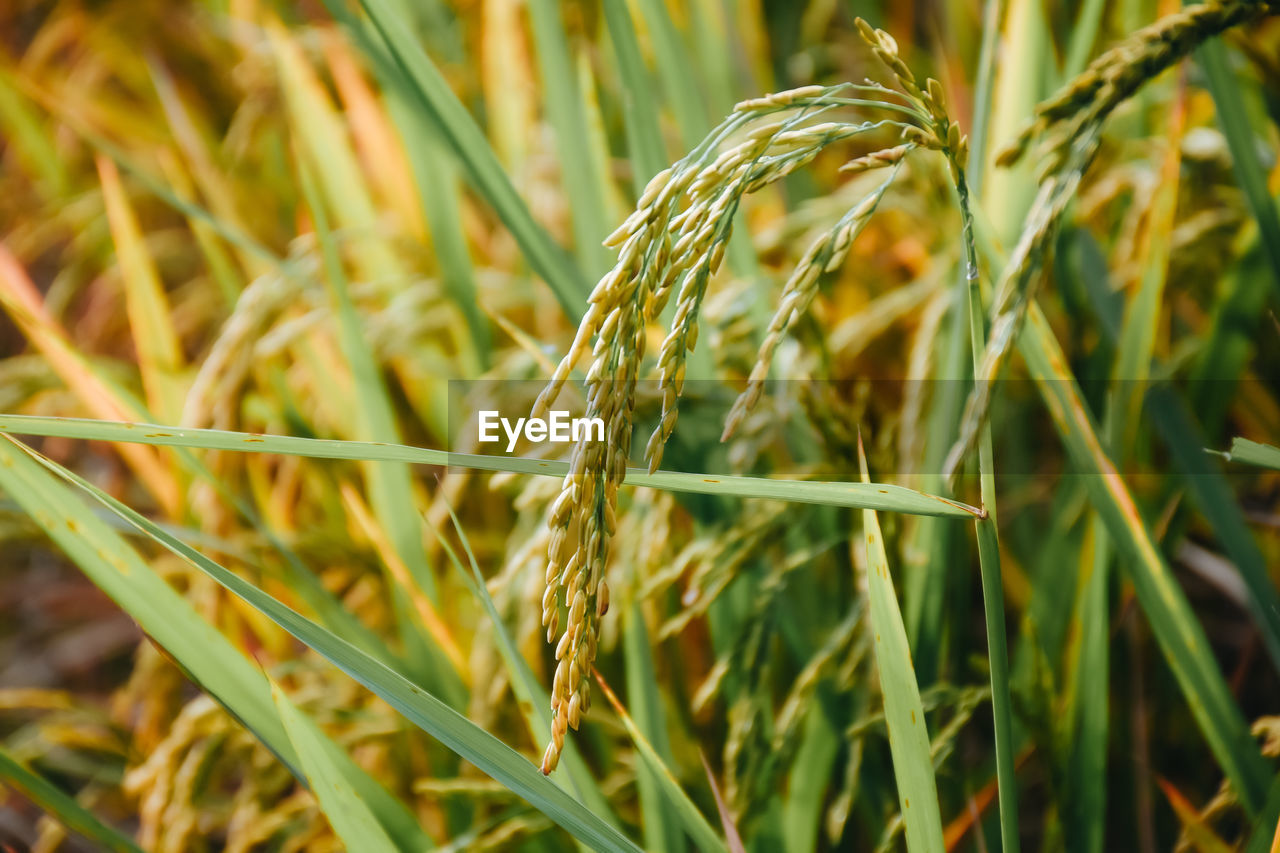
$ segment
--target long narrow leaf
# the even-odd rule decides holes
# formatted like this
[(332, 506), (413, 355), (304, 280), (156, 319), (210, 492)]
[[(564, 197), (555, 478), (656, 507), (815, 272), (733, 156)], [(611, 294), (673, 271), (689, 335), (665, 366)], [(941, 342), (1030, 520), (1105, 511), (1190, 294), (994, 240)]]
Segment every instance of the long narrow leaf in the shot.
[[(0, 307), (14, 322), (24, 336), (45, 359), (53, 370), (79, 399), (88, 412), (99, 418), (144, 418), (141, 404), (100, 371), (86, 356), (73, 346), (69, 335), (50, 315), (40, 292), (16, 256), (0, 241)], [(122, 447), (117, 450), (146, 487), (166, 509), (177, 511), (180, 503), (179, 487), (165, 467), (160, 454), (141, 448)]]
[(1204, 633), (1186, 597), (1155, 544), (1127, 488), (1098, 438), (1098, 432), (1042, 311), (1033, 302), (1018, 344), (1074, 465), (1086, 474), (1082, 479), (1092, 501), (1122, 553), (1139, 600), (1165, 656), (1210, 747), (1251, 815), (1261, 807), (1270, 773), (1221, 674)]
[[(300, 172), (304, 193), (313, 214), (324, 261), (325, 275), (335, 304), (342, 352), (353, 376), (358, 407), (358, 428), (363, 436), (378, 441), (399, 442), (400, 436), (391, 399), (351, 298), (346, 276), (310, 167), (303, 162)], [(401, 594), (410, 599), (420, 594), (438, 605), (437, 585), (421, 539), (410, 468), (402, 463), (389, 466), (366, 463), (364, 467), (374, 509), (381, 526), (385, 529), (395, 555), (404, 563), (416, 589), (401, 589)], [(462, 707), (467, 693), (456, 670), (409, 614), (401, 614), (402, 634), (416, 635), (417, 645), (423, 652), (420, 665), (430, 685), (455, 707)], [(389, 255), (372, 254), (369, 261), (371, 271), (392, 264)], [(328, 165), (313, 152), (316, 168)], [(312, 111), (323, 115), (323, 107), (313, 106)], [(305, 90), (294, 97), (305, 98)]]
[(1256, 466), (1280, 470), (1280, 448), (1240, 437), (1236, 437), (1233, 441), (1231, 450), (1228, 456), (1230, 460)]
[(300, 712), (277, 685), (272, 684), (272, 693), (283, 724), (321, 809), (336, 833), (346, 844), (348, 850), (358, 850), (370, 853), (397, 853), (397, 849), (367, 806), (334, 763), (313, 729), (307, 725)]
[[(328, 227), (322, 203), (316, 196), (308, 168), (303, 167), (302, 182), (313, 211), (324, 258), (326, 275), (333, 297), (339, 324), (339, 335), (344, 357), (351, 370), (357, 397), (360, 433), (370, 441), (399, 443), (400, 435), (390, 397), (350, 296), (346, 275)], [(424, 592), (434, 601), (437, 597), (435, 579), (427, 563), (418, 527), (418, 518), (415, 510), (410, 471), (407, 465), (379, 466), (369, 465), (366, 470), (375, 511), (390, 536), (397, 551)]]
[[(883, 535), (875, 511), (863, 510), (864, 540), (867, 558), (868, 593), (876, 659), (884, 702), (884, 711), (908, 848), (915, 853), (939, 853), (944, 849), (939, 804), (928, 733), (905, 630), (888, 564)], [(870, 481), (865, 459), (860, 443), (860, 464), (863, 482)]]
[[(1170, 389), (1161, 386), (1147, 395), (1153, 421), (1169, 446), (1199, 509), (1209, 521), (1222, 547), (1231, 558), (1249, 590), (1248, 605), (1273, 665), (1280, 670), (1280, 594), (1270, 576), (1265, 559), (1226, 480), (1215, 466), (1215, 459), (1202, 452), (1202, 438), (1198, 433), (1189, 413)], [(1280, 465), (1280, 450), (1276, 455)]]
[(700, 80), (690, 56), (690, 52), (683, 44), (672, 18), (668, 5), (658, 0), (640, 0), (638, 6), (645, 21), (655, 57), (655, 64), (668, 102), (672, 105), (685, 149), (692, 149), (698, 145), (709, 124), (709, 115), (699, 84)]
[[(507, 667), (512, 689), (532, 734), (541, 745), (551, 739), (550, 697), (521, 655), (491, 597), (469, 541), (452, 507), (446, 504), (467, 556), (470, 572), (465, 568), (450, 544), (437, 530), (432, 530), (460, 574), (484, 607), (493, 629), (500, 655)], [(616, 828), (621, 828), (610, 806), (573, 742), (567, 741), (560, 761), (568, 776), (566, 785), (563, 776), (557, 773), (556, 781), (576, 796), (589, 808)]]
[(126, 309), (149, 410), (165, 419), (175, 419), (180, 415), (183, 390), (178, 378), (183, 368), (181, 350), (168, 302), (154, 260), (141, 232), (137, 219), (114, 163), (99, 155), (97, 166), (119, 271), (124, 287)]
[(1068, 707), (1064, 715), (1072, 748), (1068, 757), (1064, 812), (1068, 849), (1089, 853), (1099, 853), (1104, 849), (1106, 810), (1106, 762), (1109, 731), (1109, 675), (1111, 664), (1108, 643), (1108, 583), (1112, 549), (1108, 530), (1096, 513), (1089, 520), (1089, 533), (1082, 554), (1074, 617), (1078, 649), (1068, 676)]
[[(0, 433), (49, 436), (261, 453), (276, 453), (318, 458), (399, 462), (561, 477), (569, 471), (567, 462), (457, 453), (393, 444), (313, 439), (206, 429), (186, 429), (154, 425), (84, 419), (12, 415), (0, 415)], [(767, 499), (933, 516), (971, 519), (982, 516), (982, 511), (962, 503), (889, 484), (785, 480), (672, 472), (649, 474), (638, 468), (628, 469), (625, 483), (672, 491)]]
[(176, 538), (125, 505), (55, 463), (41, 459), (43, 465), (74, 484), (122, 518), (194, 566), (273, 621), (378, 696), (437, 740), (521, 797), (595, 850), (631, 853), (638, 850), (630, 841), (542, 775), (533, 763), (417, 685), (355, 647), (307, 619)]
[(575, 251), (580, 268), (599, 276), (610, 265), (607, 251), (600, 245), (608, 232), (603, 187), (595, 180), (600, 171), (594, 160), (583, 103), (583, 93), (579, 91), (569, 44), (562, 19), (563, 8), (559, 0), (530, 0), (527, 6), (534, 36), (547, 114), (554, 132), (561, 175), (570, 209)]
[(94, 843), (98, 848), (116, 853), (142, 853), (141, 848), (120, 832), (104, 823), (70, 796), (46, 779), (21, 763), (4, 749), (0, 747), (0, 785), (16, 789), (65, 827)]
[[(981, 504), (989, 516), (976, 522), (976, 529), (987, 638), (991, 685), (1002, 845), (1006, 853), (1019, 853), (1018, 801), (1014, 760), (1013, 731), (1001, 559), (996, 518), (996, 494), (992, 426), (987, 422), (982, 425), (978, 443)], [(966, 184), (962, 176), (959, 182), (959, 202), (962, 214), (971, 352), (973, 376), (976, 382), (981, 369), (981, 359), (988, 341), (972, 217)]]
[[(654, 669), (652, 644), (644, 619), (644, 612), (639, 602), (634, 602), (624, 615), (623, 636), (627, 687), (634, 724), (664, 762), (671, 760), (663, 712), (663, 694)], [(651, 768), (644, 766), (637, 768), (637, 782), (646, 846), (652, 850), (659, 849), (676, 853), (684, 849), (684, 839), (677, 826), (672, 806), (659, 790), (660, 780)]]
[(645, 767), (656, 781), (658, 787), (679, 818), (685, 830), (701, 850), (716, 853), (727, 853), (728, 848), (678, 783), (654, 748), (640, 731), (609, 686), (597, 672), (596, 677), (603, 693), (618, 715), (637, 750)]
[(625, 0), (603, 0), (603, 11), (611, 42), (616, 55), (626, 108), (623, 115), (631, 163), (633, 192), (638, 198), (650, 178), (666, 167), (667, 160), (659, 131), (659, 119), (654, 91), (641, 55), (636, 33)]
[[(567, 255), (534, 220), (527, 206), (517, 193), (481, 130), (450, 88), (439, 70), (422, 47), (412, 36), (413, 29), (396, 12), (387, 0), (360, 0), (362, 5), (393, 56), (414, 84), (421, 106), (428, 111), (466, 170), (472, 182), (510, 230), (533, 269), (549, 285), (569, 317), (575, 321), (581, 316), (589, 286)], [(331, 11), (339, 20), (350, 19), (337, 0), (324, 0)]]
[(1260, 244), (1271, 268), (1273, 294), (1280, 293), (1280, 212), (1267, 190), (1268, 184), (1265, 168), (1259, 160), (1257, 143), (1245, 109), (1242, 90), (1228, 68), (1226, 48), (1222, 41), (1214, 39), (1204, 44), (1197, 52), (1196, 57), (1204, 71), (1230, 151), (1237, 180), (1260, 231)]
[[(107, 594), (203, 688), (295, 772), (297, 757), (278, 717), (267, 682), (261, 671), (197, 613), (194, 607), (158, 576), (132, 548), (85, 505), (74, 491), (39, 466), (29, 450), (9, 436), (0, 437), (0, 485), (103, 592)], [(326, 738), (326, 745), (350, 782), (370, 806), (386, 830), (406, 849), (429, 847), (430, 842), (407, 809)], [(145, 528), (151, 538), (172, 537), (148, 520)]]

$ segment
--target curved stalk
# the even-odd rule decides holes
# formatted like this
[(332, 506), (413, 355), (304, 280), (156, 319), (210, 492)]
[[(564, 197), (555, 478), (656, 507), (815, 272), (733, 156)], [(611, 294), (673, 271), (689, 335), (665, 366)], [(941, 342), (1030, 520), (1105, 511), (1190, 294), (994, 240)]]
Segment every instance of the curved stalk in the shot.
[[(1019, 848), (1017, 810), (1016, 768), (1014, 763), (1012, 721), (1004, 602), (996, 514), (995, 480), (991, 431), (989, 421), (982, 426), (978, 445), (981, 504), (987, 515), (975, 523), (978, 548), (989, 657), (1001, 831), (1003, 850), (1007, 853), (1017, 853)], [(968, 187), (964, 170), (953, 160), (962, 221), (966, 279), (968, 283), (968, 315), (974, 374), (977, 382), (987, 336)]]

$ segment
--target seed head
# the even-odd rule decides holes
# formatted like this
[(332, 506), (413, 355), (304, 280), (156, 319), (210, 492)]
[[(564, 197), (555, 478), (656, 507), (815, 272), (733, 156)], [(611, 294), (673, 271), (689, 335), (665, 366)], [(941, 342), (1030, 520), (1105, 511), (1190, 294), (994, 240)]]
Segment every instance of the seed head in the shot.
[[(551, 740), (543, 756), (542, 771), (548, 774), (557, 764), (567, 730), (576, 729), (590, 706), (590, 674), (598, 648), (600, 623), (609, 608), (609, 586), (605, 576), (611, 539), (617, 530), (617, 495), (629, 461), (636, 386), (645, 349), (646, 325), (657, 320), (674, 293), (672, 323), (656, 357), (663, 401), (659, 425), (644, 448), (650, 471), (656, 470), (678, 418), (678, 400), (685, 386), (687, 356), (698, 340), (698, 317), (710, 283), (723, 263), (735, 214), (744, 196), (775, 182), (811, 160), (825, 147), (882, 125), (869, 122), (813, 121), (814, 115), (842, 105), (833, 95), (842, 87), (807, 86), (740, 103), (704, 145), (653, 178), (641, 194), (635, 209), (604, 244), (619, 251), (617, 261), (592, 290), (587, 311), (570, 347), (533, 407), (537, 416), (547, 413), (574, 369), (590, 355), (585, 374), (586, 417), (598, 417), (606, 424), (604, 441), (581, 440), (571, 451), (569, 471), (548, 511), (549, 536), (541, 619), (550, 642), (556, 642), (556, 667), (551, 698)], [(820, 273), (843, 260), (854, 237), (876, 205), (872, 200), (856, 207), (836, 229), (813, 246), (789, 283), (762, 352), (764, 377), (768, 361), (791, 321), (811, 303)], [(867, 167), (896, 166), (913, 145), (909, 143), (864, 158)], [(886, 34), (876, 43), (885, 54), (896, 56), (897, 46)], [(745, 399), (754, 400), (761, 393), (757, 382)]]
[(1187, 56), (1207, 40), (1235, 26), (1274, 12), (1275, 4), (1263, 0), (1212, 0), (1164, 17), (1137, 32), (1096, 58), (1083, 72), (1038, 106), (1033, 120), (996, 158), (1001, 165), (1012, 164), (1024, 154), (1033, 138), (1045, 135), (1050, 172), (1059, 169), (1068, 158), (1073, 141), (1087, 133), (1090, 126), (1102, 123), (1109, 114), (1147, 82)]

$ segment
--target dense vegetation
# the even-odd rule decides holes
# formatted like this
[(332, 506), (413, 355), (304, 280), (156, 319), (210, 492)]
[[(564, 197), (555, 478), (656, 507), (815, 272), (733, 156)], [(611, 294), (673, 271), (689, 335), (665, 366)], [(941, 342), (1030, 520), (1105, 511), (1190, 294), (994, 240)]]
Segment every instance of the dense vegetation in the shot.
[[(0, 7), (0, 845), (17, 850), (613, 850), (1270, 849), (1280, 816), (1280, 601), (1274, 569), (1280, 555), (1280, 220), (1280, 31), (1270, 2), (959, 0), (911, 3), (607, 0), (322, 0), (15, 0)], [(513, 416), (564, 404), (605, 420), (608, 440), (506, 455), (475, 444), (457, 422), (492, 399)]]

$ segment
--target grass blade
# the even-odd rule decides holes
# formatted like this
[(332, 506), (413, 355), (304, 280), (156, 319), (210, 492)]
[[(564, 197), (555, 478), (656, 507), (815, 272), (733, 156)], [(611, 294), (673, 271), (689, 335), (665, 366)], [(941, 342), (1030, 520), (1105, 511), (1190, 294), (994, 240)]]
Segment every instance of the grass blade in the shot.
[(804, 732), (788, 777), (788, 795), (783, 808), (783, 836), (787, 853), (805, 853), (817, 849), (821, 825), (821, 817), (829, 778), (843, 745), (841, 736), (820, 702), (814, 702), (807, 713)]
[(429, 117), (414, 108), (419, 102), (416, 88), (403, 69), (385, 50), (376, 35), (349, 18), (343, 18), (354, 42), (363, 51), (384, 89), (387, 110), (403, 141), (431, 236), (433, 250), (445, 288), (456, 302), (466, 321), (470, 339), (458, 342), (463, 348), (474, 348), (480, 369), (487, 369), (491, 353), (492, 337), (479, 302), (473, 266), (462, 225), (459, 184), (454, 160), (448, 155), (448, 146)]
[(1193, 409), (1208, 435), (1214, 437), (1219, 436), (1249, 357), (1254, 351), (1269, 294), (1266, 262), (1262, 247), (1255, 243), (1227, 274), (1218, 294), (1213, 308), (1211, 329), (1191, 371)]
[[(390, 396), (350, 295), (346, 275), (309, 167), (300, 163), (301, 184), (312, 212), (325, 264), (325, 273), (336, 308), (341, 348), (352, 375), (358, 406), (358, 429), (361, 434), (376, 441), (399, 442), (400, 436)], [(436, 581), (423, 547), (410, 469), (402, 464), (388, 466), (366, 463), (364, 469), (375, 513), (394, 550), (407, 569), (417, 589), (401, 589), (409, 600), (422, 593), (434, 604), (440, 603)], [(421, 667), (431, 686), (457, 708), (465, 702), (466, 690), (458, 673), (438, 644), (431, 642), (417, 622), (406, 611), (401, 618), (403, 634), (418, 634), (419, 646), (425, 652)], [(372, 255), (369, 260), (379, 268), (391, 262), (389, 256)], [(327, 163), (317, 157), (317, 166)], [(393, 574), (391, 582), (399, 585)]]
[[(948, 590), (953, 584), (952, 556), (960, 539), (958, 528), (923, 517), (914, 528), (909, 553), (923, 554), (923, 561), (913, 566), (904, 583), (904, 602), (908, 627), (920, 682), (927, 685), (934, 683), (940, 668), (946, 622), (943, 615)], [(964, 307), (968, 298), (968, 283), (959, 275), (948, 309), (950, 320), (945, 325), (940, 357), (933, 358), (932, 373), (927, 380), (932, 387), (923, 460), (922, 488), (935, 493), (946, 491), (947, 485), (940, 472), (960, 418), (965, 392), (962, 374), (964, 367), (964, 346), (967, 336)]]
[(148, 409), (166, 421), (180, 418), (184, 390), (181, 382), (182, 362), (181, 348), (171, 318), (171, 311), (153, 259), (148, 249), (114, 163), (99, 154), (96, 163), (123, 288), (130, 330), (137, 354), (138, 367), (146, 393)]
[[(981, 504), (989, 515), (975, 522), (987, 638), (992, 700), (1002, 845), (1006, 853), (1017, 853), (1019, 846), (1016, 768), (1014, 762), (1013, 731), (1001, 559), (996, 518), (996, 497), (992, 431), (989, 420), (982, 425), (978, 443)], [(960, 209), (962, 213), (971, 354), (974, 379), (978, 382), (983, 354), (987, 346), (987, 334), (972, 215), (964, 173), (957, 167)]]
[[(199, 248), (209, 272), (209, 276), (220, 292), (225, 310), (232, 312), (243, 289), (243, 276), (235, 260), (214, 231), (204, 220), (188, 216), (186, 221)], [(162, 166), (176, 196), (187, 199), (194, 197), (191, 179), (177, 158), (162, 160)], [(259, 262), (256, 266), (266, 266)]]
[(107, 850), (113, 853), (142, 853), (141, 848), (117, 830), (105, 824), (71, 797), (45, 778), (22, 764), (5, 750), (0, 747), (0, 783), (21, 793), (66, 828), (94, 843), (98, 849)]
[[(422, 47), (412, 36), (413, 29), (398, 15), (387, 0), (360, 0), (362, 5), (393, 56), (413, 83), (420, 105), (427, 110), (467, 172), (473, 184), (502, 220), (516, 240), (533, 270), (549, 285), (568, 316), (576, 322), (581, 316), (589, 285), (567, 255), (534, 220), (527, 206), (517, 193), (481, 130), (450, 88), (438, 69)], [(336, 0), (325, 0), (326, 5), (338, 20), (350, 21), (350, 17)]]
[[(67, 334), (46, 314), (34, 285), (14, 259), (0, 245), (0, 303), (18, 320), (27, 336), (89, 411), (103, 418), (148, 417), (142, 405), (109, 379), (72, 346)], [(380, 640), (342, 608), (270, 529), (262, 525), (248, 506), (226, 490), (207, 468), (185, 450), (179, 450), (178, 459), (191, 476), (206, 480), (245, 517), (284, 558), (296, 583), (294, 588), (330, 625), (343, 627), (345, 636), (356, 640), (367, 650), (385, 649)], [(154, 452), (137, 453), (145, 448), (123, 445), (117, 450), (171, 515), (177, 511), (178, 485), (171, 469)]]
[[(1014, 759), (1014, 734), (1005, 620), (1004, 598), (1001, 576), (1000, 550), (994, 515), (975, 522), (978, 548), (990, 672), (1001, 833), (1003, 849), (1013, 853), (1019, 849), (1017, 780)], [(990, 436), (989, 431), (980, 440), (990, 454)], [(991, 473), (985, 471), (981, 476), (985, 479), (995, 479)]]
[[(1038, 60), (1051, 54), (1052, 49), (1044, 4), (1038, 0), (1009, 0), (1005, 10), (1000, 61), (995, 68), (993, 108), (985, 137), (990, 143), (986, 151), (975, 149), (975, 155), (986, 158), (986, 167), (992, 165), (994, 153), (1015, 137), (1030, 118), (1046, 87), (1046, 73), (1052, 68)], [(1013, 246), (1035, 196), (1037, 184), (1029, 157), (1012, 168), (985, 169), (984, 184), (975, 184), (975, 192), (990, 202), (988, 209), (995, 232), (1006, 245)]]
[(969, 179), (974, 187), (983, 188), (988, 154), (987, 138), (991, 119), (993, 86), (996, 74), (995, 54), (999, 35), (1002, 0), (986, 0), (983, 9), (982, 25), (983, 29), (979, 55), (979, 64), (975, 75), (973, 116), (970, 131), (970, 146), (975, 155), (970, 158)]
[(1063, 716), (1069, 732), (1067, 742), (1073, 745), (1068, 759), (1064, 812), (1065, 836), (1069, 850), (1099, 853), (1104, 849), (1107, 783), (1106, 760), (1109, 731), (1109, 677), (1110, 673), (1108, 583), (1112, 549), (1107, 528), (1096, 514), (1089, 519), (1089, 534), (1081, 558), (1082, 564), (1076, 599), (1074, 625), (1078, 647), (1069, 672), (1067, 708)]
[[(400, 435), (390, 397), (372, 351), (364, 335), (359, 316), (352, 302), (341, 260), (329, 230), (323, 204), (316, 196), (308, 167), (302, 169), (302, 182), (312, 210), (324, 259), (326, 276), (336, 308), (341, 346), (345, 360), (351, 371), (358, 402), (358, 431), (370, 441), (399, 443)], [(403, 464), (387, 467), (369, 465), (365, 469), (376, 515), (387, 530), (397, 551), (408, 567), (415, 581), (433, 602), (437, 601), (436, 583), (423, 551), (409, 468)]]
[(1077, 19), (1070, 36), (1062, 73), (1062, 80), (1071, 80), (1084, 70), (1092, 53), (1106, 5), (1103, 0), (1086, 0), (1081, 5)]
[(46, 132), (40, 125), (40, 117), (20, 94), (9, 71), (4, 69), (0, 71), (0, 123), (6, 130), (5, 137), (17, 156), (21, 158), (36, 175), (44, 193), (51, 198), (59, 198), (63, 196), (70, 181), (67, 166), (54, 148), (48, 145)]
[(727, 846), (681, 787), (647, 738), (642, 734), (605, 680), (596, 672), (596, 680), (603, 694), (620, 718), (642, 761), (686, 831), (700, 850), (715, 853), (728, 853)]
[[(142, 407), (116, 384), (104, 377), (72, 343), (67, 333), (49, 314), (39, 291), (15, 256), (0, 241), (0, 306), (12, 319), (27, 340), (47, 361), (52, 369), (75, 395), (88, 412), (99, 418), (120, 420), (143, 417)], [(158, 502), (172, 515), (176, 513), (181, 501), (178, 485), (157, 453), (141, 448), (121, 447), (119, 453)]]
[[(1152, 419), (1172, 451), (1175, 463), (1185, 475), (1184, 480), (1200, 510), (1209, 521), (1220, 543), (1236, 567), (1249, 590), (1247, 601), (1263, 643), (1275, 667), (1280, 670), (1280, 597), (1268, 571), (1266, 561), (1227, 482), (1210, 456), (1202, 451), (1203, 441), (1185, 407), (1171, 389), (1160, 386), (1147, 395)], [(1276, 462), (1280, 466), (1280, 451), (1276, 452)]]
[(255, 266), (251, 259), (258, 259), (275, 267), (282, 266), (282, 261), (273, 251), (230, 220), (224, 219), (198, 204), (186, 200), (164, 181), (156, 177), (122, 149), (95, 130), (77, 111), (74, 105), (67, 104), (25, 80), (18, 81), (24, 93), (47, 109), (95, 150), (108, 157), (158, 198), (187, 217), (205, 223), (211, 230), (224, 238), (244, 254), (247, 268)]
[(1235, 848), (1216, 834), (1197, 808), (1170, 782), (1162, 778), (1157, 778), (1157, 782), (1181, 824), (1184, 835), (1189, 840), (1192, 847), (1201, 853), (1228, 853)]
[[(568, 464), (557, 461), (458, 453), (394, 444), (314, 439), (85, 419), (0, 414), (0, 433), (49, 436), (260, 453), (277, 453), (318, 458), (399, 462), (560, 477), (568, 473)], [(953, 518), (972, 519), (983, 515), (982, 511), (962, 503), (891, 484), (826, 482), (667, 472), (648, 474), (642, 469), (629, 467), (624, 483), (672, 491), (775, 500)]]
[(1277, 853), (1280, 849), (1280, 777), (1276, 777), (1268, 793), (1266, 804), (1255, 823), (1244, 849), (1248, 853)]
[[(644, 618), (643, 609), (637, 601), (626, 611), (623, 632), (627, 691), (631, 702), (634, 722), (638, 730), (653, 747), (665, 764), (671, 760), (662, 705), (662, 692), (654, 668), (652, 645)], [(637, 779), (646, 849), (678, 853), (686, 848), (684, 838), (669, 811), (670, 803), (661, 795), (659, 775), (647, 765), (637, 767)]]
[[(1249, 732), (1248, 727), (1222, 676), (1207, 639), (1187, 599), (1155, 543), (1127, 487), (1099, 438), (1098, 430), (1046, 316), (1033, 299), (1016, 344), (1074, 466), (1086, 475), (1081, 478), (1093, 506), (1100, 514), (1122, 555), (1139, 601), (1153, 629), (1159, 645), (1214, 756), (1234, 786), (1247, 812), (1253, 816), (1262, 807), (1270, 772)], [(1002, 266), (1005, 260), (988, 239), (979, 244), (994, 267)]]
[(690, 151), (699, 144), (705, 131), (709, 126), (709, 115), (698, 85), (699, 77), (690, 58), (690, 52), (682, 43), (680, 35), (672, 19), (667, 5), (657, 0), (641, 0), (638, 5), (647, 25), (657, 69), (666, 98), (673, 108), (683, 147)]
[(331, 759), (314, 729), (307, 725), (301, 713), (276, 684), (272, 683), (272, 694), (284, 728), (294, 748), (312, 791), (335, 832), (350, 850), (368, 851), (372, 853), (397, 853), (397, 849), (367, 806)]
[[(864, 541), (867, 557), (868, 592), (877, 666), (884, 700), (884, 711), (908, 848), (915, 853), (939, 853), (944, 849), (941, 820), (929, 738), (911, 656), (876, 512), (868, 509), (863, 511)], [(859, 459), (863, 482), (869, 481), (866, 459), (859, 442)]]
[(417, 726), (519, 796), (595, 850), (631, 853), (639, 850), (620, 833), (548, 780), (530, 761), (420, 687), (298, 613), (179, 540), (139, 514), (71, 472), (43, 458), (41, 464), (84, 491), (122, 518), (203, 572), (388, 703)]
[[(161, 579), (117, 533), (92, 513), (73, 491), (39, 466), (51, 464), (9, 436), (0, 439), (0, 485), (85, 574), (186, 670), (188, 676), (229, 711), (289, 767), (296, 772), (297, 758), (275, 710), (267, 681), (262, 672), (196, 612), (193, 606)], [(420, 849), (431, 844), (409, 811), (331, 742), (326, 748), (393, 838), (405, 849)], [(144, 530), (154, 540), (159, 527), (145, 520)], [(75, 477), (53, 465), (55, 472), (70, 478)]]
[(404, 139), (431, 235), (433, 248), (445, 286), (463, 313), (480, 370), (489, 369), (492, 352), (492, 335), (480, 303), (473, 265), (461, 222), (460, 186), (455, 167), (439, 134), (423, 117), (410, 108), (411, 96), (397, 87), (389, 94), (388, 107)]
[(382, 216), (375, 224), (385, 222), (387, 209), (402, 223), (405, 233), (421, 241), (426, 235), (422, 208), (412, 183), (404, 180), (409, 171), (409, 160), (390, 113), (371, 80), (367, 79), (357, 54), (358, 47), (336, 29), (323, 32), (322, 42), (325, 64), (333, 81), (351, 139), (368, 192)]
[(533, 32), (546, 111), (555, 136), (561, 178), (569, 205), (575, 251), (579, 267), (594, 275), (601, 275), (610, 265), (608, 252), (601, 244), (608, 232), (605, 201), (601, 186), (596, 179), (601, 167), (594, 160), (583, 103), (583, 93), (579, 91), (567, 36), (561, 17), (563, 10), (559, 0), (531, 0), (527, 7)]
[[(170, 184), (168, 188), (178, 198), (191, 199), (196, 197), (193, 178), (212, 209), (226, 222), (241, 222), (231, 183), (215, 162), (211, 150), (216, 147), (211, 134), (203, 125), (198, 112), (189, 109), (169, 68), (156, 55), (147, 58), (148, 73), (171, 134), (183, 156), (183, 164), (179, 166), (177, 158), (165, 171)], [(204, 220), (188, 215), (187, 220), (223, 293), (228, 310), (232, 308), (242, 289), (242, 274), (216, 238), (216, 233)], [(244, 269), (253, 278), (267, 271), (268, 265), (257, 255), (240, 250), (239, 259)]]
[(1226, 137), (1238, 183), (1259, 228), (1261, 246), (1270, 266), (1275, 293), (1280, 293), (1280, 214), (1268, 191), (1267, 173), (1258, 158), (1258, 149), (1242, 97), (1241, 86), (1228, 69), (1226, 48), (1220, 39), (1207, 41), (1195, 54), (1207, 78), (1207, 85), (1217, 108), (1218, 119)]
[(1077, 469), (1088, 473), (1082, 479), (1115, 544), (1120, 548), (1140, 602), (1164, 654), (1215, 757), (1233, 783), (1243, 805), (1252, 816), (1261, 807), (1270, 774), (1239, 709), (1229, 691), (1195, 614), (1156, 546), (1126, 486), (1100, 442), (1095, 425), (1042, 310), (1033, 302), (1018, 345), (1057, 429)]
[(1227, 456), (1228, 460), (1272, 469), (1280, 470), (1280, 448), (1241, 437), (1235, 437), (1233, 441), (1231, 450)]
[(1141, 271), (1137, 278), (1137, 284), (1125, 306), (1104, 424), (1104, 433), (1112, 456), (1123, 464), (1133, 454), (1141, 425), (1140, 420), (1144, 389), (1150, 376), (1168, 273), (1170, 251), (1178, 197), (1179, 179), (1182, 162), (1180, 146), (1186, 117), (1185, 100), (1179, 100), (1172, 105), (1167, 124), (1169, 148), (1159, 171), (1159, 185), (1151, 200), (1141, 246), (1137, 250)]
[(666, 167), (667, 161), (659, 129), (660, 125), (655, 96), (647, 68), (644, 64), (635, 30), (625, 0), (603, 0), (603, 13), (615, 54), (622, 83), (625, 108), (623, 115), (632, 175), (633, 194), (638, 198), (651, 177)]
[[(1090, 519), (1088, 544), (1082, 562), (1075, 617), (1077, 640), (1066, 717), (1069, 735), (1077, 744), (1068, 757), (1068, 835), (1081, 850), (1101, 850), (1105, 832), (1107, 717), (1106, 676), (1110, 670), (1109, 651), (1105, 631), (1110, 622), (1108, 595), (1113, 537), (1096, 515)], [(1181, 163), (1180, 141), (1185, 128), (1185, 100), (1180, 98), (1172, 104), (1167, 121), (1170, 144), (1160, 168), (1161, 181), (1152, 198), (1136, 256), (1142, 259), (1136, 285), (1124, 308), (1123, 321), (1118, 324), (1117, 351), (1112, 368), (1103, 430), (1111, 453), (1119, 460), (1128, 460), (1137, 449), (1141, 426), (1142, 393), (1150, 374), (1168, 272), (1169, 249), (1175, 218)], [(1094, 13), (1087, 7), (1081, 15)]]
[[(389, 249), (378, 221), (379, 215), (343, 122), (318, 77), (303, 56), (301, 46), (279, 24), (268, 28), (269, 38), (279, 75), (283, 98), (299, 163), (310, 163), (315, 185), (309, 185), (306, 173), (302, 177), (303, 198), (314, 217), (333, 215), (337, 227), (361, 237), (351, 243), (349, 256), (359, 279), (387, 284), (402, 281), (406, 277)], [(326, 223), (316, 222), (317, 236), (322, 245), (332, 242)], [(320, 191), (329, 211), (321, 210)]]
[[(512, 689), (536, 743), (543, 744), (551, 739), (550, 714), (550, 697), (521, 655), (491, 597), (469, 541), (451, 505), (445, 504), (468, 558), (469, 573), (448, 541), (433, 526), (432, 531), (467, 585), (481, 602), (491, 623), (498, 645), (499, 653), (507, 667)], [(617, 829), (621, 829), (615, 814), (573, 742), (567, 740), (560, 760), (568, 775), (556, 774), (555, 781), (573, 794), (590, 809)]]

